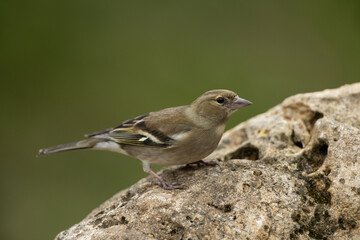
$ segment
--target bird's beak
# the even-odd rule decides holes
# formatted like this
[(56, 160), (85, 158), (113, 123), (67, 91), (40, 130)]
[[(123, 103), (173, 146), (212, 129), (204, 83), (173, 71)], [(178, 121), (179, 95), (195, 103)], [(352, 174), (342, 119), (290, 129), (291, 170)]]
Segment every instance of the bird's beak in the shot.
[(240, 108), (245, 107), (249, 105), (253, 104), (253, 103), (245, 99), (243, 99), (237, 96), (233, 102), (231, 108), (231, 109), (236, 110)]

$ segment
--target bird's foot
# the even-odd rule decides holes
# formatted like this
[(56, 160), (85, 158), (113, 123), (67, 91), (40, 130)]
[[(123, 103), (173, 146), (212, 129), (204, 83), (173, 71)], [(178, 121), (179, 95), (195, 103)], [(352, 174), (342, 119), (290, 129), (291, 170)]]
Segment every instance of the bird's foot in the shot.
[(160, 180), (155, 183), (156, 184), (167, 190), (180, 189), (184, 189), (184, 188), (181, 184), (177, 182), (169, 183), (165, 181), (164, 182), (163, 178), (161, 182)]
[(217, 162), (213, 161), (208, 161), (206, 162), (202, 160), (199, 160), (199, 161), (188, 164), (186, 165), (189, 166), (193, 164), (196, 164), (198, 167), (203, 166), (217, 166), (218, 164)]
[(179, 189), (183, 189), (184, 188), (181, 184), (176, 182), (172, 183), (169, 183), (167, 182), (157, 174), (150, 169), (147, 169), (147, 173), (148, 172), (158, 180), (155, 184), (156, 184), (167, 190)]

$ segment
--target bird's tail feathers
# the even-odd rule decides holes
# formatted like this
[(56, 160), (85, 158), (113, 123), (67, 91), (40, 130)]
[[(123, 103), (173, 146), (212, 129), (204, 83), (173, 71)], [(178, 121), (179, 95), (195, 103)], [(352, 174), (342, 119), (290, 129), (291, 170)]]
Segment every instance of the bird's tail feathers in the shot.
[(44, 149), (40, 149), (38, 154), (37, 156), (45, 155), (55, 153), (57, 152), (61, 152), (73, 150), (87, 149), (92, 148), (98, 143), (104, 141), (101, 139), (87, 139), (76, 142), (75, 142), (59, 145), (52, 147)]

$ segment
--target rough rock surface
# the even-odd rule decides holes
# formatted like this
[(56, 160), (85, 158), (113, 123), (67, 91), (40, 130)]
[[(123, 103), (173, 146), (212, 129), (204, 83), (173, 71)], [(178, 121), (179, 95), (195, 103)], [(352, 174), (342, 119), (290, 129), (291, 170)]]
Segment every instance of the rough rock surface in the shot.
[(313, 93), (299, 94), (288, 98), (281, 104), (239, 125), (225, 134), (217, 150), (207, 159), (218, 159), (219, 165), (215, 167), (182, 166), (165, 169), (161, 174), (166, 180), (182, 182), (186, 189), (167, 191), (153, 184), (150, 178), (144, 179), (128, 189), (122, 191), (101, 205), (80, 222), (57, 236), (56, 240), (75, 239), (182, 239), (186, 240), (207, 239), (360, 239), (360, 82), (336, 89)]

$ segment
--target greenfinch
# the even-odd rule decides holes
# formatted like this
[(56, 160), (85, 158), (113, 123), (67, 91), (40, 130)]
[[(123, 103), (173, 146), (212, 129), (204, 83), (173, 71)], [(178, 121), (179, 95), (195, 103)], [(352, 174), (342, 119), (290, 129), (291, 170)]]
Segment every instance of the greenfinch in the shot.
[(241, 98), (234, 92), (227, 90), (213, 90), (204, 93), (189, 105), (169, 108), (139, 116), (126, 121), (115, 127), (105, 130), (85, 135), (86, 139), (76, 142), (56, 146), (39, 150), (39, 155), (44, 155), (59, 152), (82, 149), (90, 149), (111, 151), (135, 157), (142, 160), (143, 170), (155, 177), (163, 188), (168, 189), (181, 188), (181, 185), (174, 183), (168, 183), (151, 169), (151, 164), (170, 165), (190, 164), (191, 163), (202, 162), (202, 159), (211, 154), (216, 148), (223, 134), (227, 122), (230, 116), (238, 109), (253, 104), (249, 101)]

